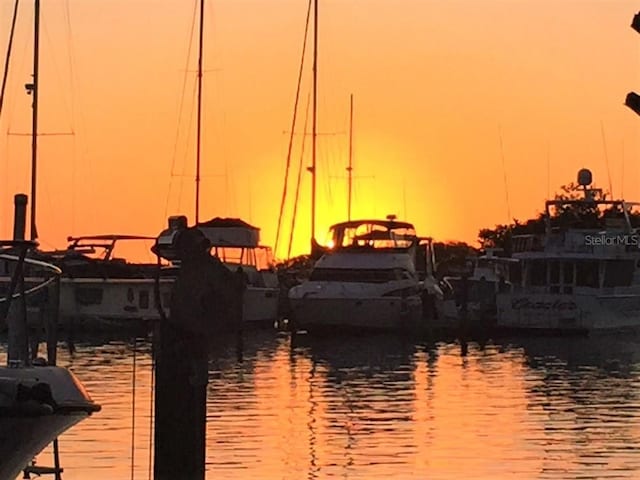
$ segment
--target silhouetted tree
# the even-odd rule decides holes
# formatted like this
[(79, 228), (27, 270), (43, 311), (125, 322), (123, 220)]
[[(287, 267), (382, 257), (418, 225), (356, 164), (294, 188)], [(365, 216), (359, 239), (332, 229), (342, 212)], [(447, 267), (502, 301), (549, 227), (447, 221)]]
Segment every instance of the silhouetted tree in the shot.
[(466, 260), (470, 257), (478, 255), (478, 250), (464, 242), (457, 242), (434, 242), (433, 247), (436, 260), (436, 276), (441, 278), (447, 275), (456, 275), (459, 271), (465, 267)]

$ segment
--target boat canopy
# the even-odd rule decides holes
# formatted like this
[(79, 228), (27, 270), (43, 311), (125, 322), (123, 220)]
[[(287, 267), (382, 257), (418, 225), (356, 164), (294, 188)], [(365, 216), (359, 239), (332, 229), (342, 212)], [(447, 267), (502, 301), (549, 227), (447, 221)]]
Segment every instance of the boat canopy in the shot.
[(333, 225), (330, 229), (330, 236), (331, 248), (347, 248), (358, 247), (381, 248), (408, 248), (419, 240), (416, 234), (414, 226), (410, 223), (391, 220), (359, 220), (355, 221), (344, 222)]
[(217, 217), (206, 222), (200, 222), (197, 226), (208, 239), (213, 247), (230, 247), (253, 248), (258, 248), (260, 239), (259, 235), (260, 229), (249, 224), (239, 219), (231, 218), (223, 218)]

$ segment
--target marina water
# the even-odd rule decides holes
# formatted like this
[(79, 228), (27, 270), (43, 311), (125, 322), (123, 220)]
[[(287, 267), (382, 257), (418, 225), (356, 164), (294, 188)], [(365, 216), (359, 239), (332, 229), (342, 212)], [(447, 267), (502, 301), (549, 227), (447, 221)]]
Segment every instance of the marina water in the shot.
[[(212, 353), (208, 402), (207, 443), (207, 479), (259, 479), (461, 479), (567, 479), (640, 478), (640, 336), (612, 336), (589, 338), (510, 338), (470, 344), (464, 350), (456, 340), (417, 342), (402, 337), (382, 336), (327, 338), (290, 337), (269, 332), (247, 332), (243, 362), (239, 362), (232, 342)], [(152, 373), (151, 344), (143, 339), (118, 338), (77, 338), (73, 355), (62, 343), (59, 349), (59, 365), (71, 368), (103, 410), (64, 434), (59, 440), (64, 479), (150, 479)], [(50, 447), (38, 456), (38, 465), (53, 465)], [(5, 361), (4, 340), (0, 361)]]

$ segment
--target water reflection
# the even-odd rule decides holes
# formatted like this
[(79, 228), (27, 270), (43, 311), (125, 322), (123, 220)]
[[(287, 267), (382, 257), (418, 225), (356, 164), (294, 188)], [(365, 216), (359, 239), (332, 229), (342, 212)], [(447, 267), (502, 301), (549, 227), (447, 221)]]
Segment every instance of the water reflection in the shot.
[[(636, 478), (640, 468), (639, 433), (640, 339), (636, 337), (502, 339), (498, 342), (467, 343), (466, 352), (453, 340), (417, 344), (406, 338), (385, 336), (330, 338), (299, 337), (293, 345), (288, 337), (262, 332), (246, 335), (242, 362), (238, 360), (233, 339), (222, 340), (211, 356), (207, 432), (207, 477), (229, 479), (372, 478), (493, 479)], [(152, 355), (150, 342), (137, 340), (134, 360), (132, 339), (77, 338), (75, 353), (61, 345), (58, 362), (73, 369), (104, 409), (60, 438), (65, 479), (130, 479), (132, 463), (135, 479), (148, 478), (151, 446)], [(38, 462), (49, 465), (51, 452), (44, 451)]]
[(570, 340), (560, 338), (542, 339), (530, 339), (515, 343), (523, 349), (525, 361), (529, 368), (529, 410), (537, 415), (543, 426), (534, 440), (543, 445), (545, 454), (541, 474), (541, 478), (556, 478), (559, 474), (572, 476), (577, 475), (587, 478), (632, 478), (628, 473), (640, 470), (639, 448), (640, 434), (637, 425), (640, 405), (638, 389), (638, 380), (640, 353), (638, 336), (597, 336)]

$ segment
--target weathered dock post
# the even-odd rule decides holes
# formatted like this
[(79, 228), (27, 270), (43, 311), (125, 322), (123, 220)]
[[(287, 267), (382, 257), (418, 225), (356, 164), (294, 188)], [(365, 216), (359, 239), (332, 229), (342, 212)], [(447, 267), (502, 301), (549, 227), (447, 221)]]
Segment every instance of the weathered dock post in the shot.
[(28, 198), (26, 194), (16, 194), (14, 197), (14, 223), (13, 240), (25, 240), (26, 224), (26, 212), (27, 208)]
[[(24, 281), (23, 260), (26, 253), (26, 248), (22, 248), (19, 253), (21, 258), (13, 268), (12, 271), (13, 276), (10, 291), (10, 295), (16, 290), (21, 294), (17, 299), (9, 300), (6, 313), (6, 318), (9, 338), (8, 345), (8, 361), (10, 365), (26, 364), (29, 363), (29, 350), (26, 311), (26, 300), (24, 294)], [(25, 241), (26, 217), (28, 197), (24, 194), (16, 194), (14, 197), (14, 224), (13, 239), (17, 241)]]
[(201, 480), (205, 479), (206, 411), (206, 395), (208, 379), (208, 355), (211, 341), (219, 338), (222, 333), (237, 331), (237, 306), (242, 303), (236, 298), (239, 292), (237, 275), (228, 270), (220, 261), (209, 254), (209, 241), (196, 227), (181, 230), (175, 238), (175, 255), (180, 261), (179, 275), (173, 286), (169, 317), (161, 318), (156, 354), (155, 423), (154, 480), (173, 480), (178, 479)]

